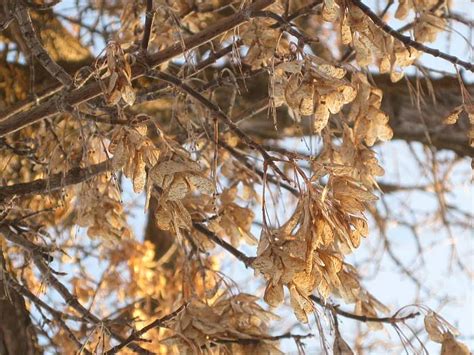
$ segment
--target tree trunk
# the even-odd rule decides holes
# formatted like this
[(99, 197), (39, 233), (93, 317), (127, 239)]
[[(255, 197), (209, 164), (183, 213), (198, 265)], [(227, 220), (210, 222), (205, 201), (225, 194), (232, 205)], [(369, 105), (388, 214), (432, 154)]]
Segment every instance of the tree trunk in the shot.
[[(383, 92), (382, 111), (388, 114), (390, 119), (389, 123), (394, 133), (394, 139), (419, 142), (423, 144), (430, 145), (437, 149), (445, 149), (453, 151), (459, 156), (474, 156), (474, 148), (470, 146), (469, 139), (470, 124), (467, 115), (463, 112), (455, 125), (446, 125), (442, 121), (456, 107), (463, 104), (463, 100), (458, 79), (454, 77), (445, 77), (441, 79), (433, 79), (409, 77), (396, 83), (391, 83), (387, 75), (373, 75), (373, 81)], [(307, 135), (312, 134), (310, 118), (304, 119), (297, 126), (285, 110), (279, 110), (277, 129), (276, 131), (272, 119), (266, 117), (266, 112), (243, 122), (240, 127), (252, 136), (262, 139), (279, 139), (283, 137)], [(466, 93), (472, 97), (474, 96), (474, 84), (465, 84)], [(260, 92), (266, 93), (267, 87), (266, 80), (259, 80)], [(253, 95), (259, 91), (251, 88), (251, 95), (257, 101)]]
[(7, 287), (0, 278), (0, 355), (24, 355), (43, 354), (37, 343), (36, 333), (29, 317), (29, 312), (26, 307), (23, 297), (11, 288)]

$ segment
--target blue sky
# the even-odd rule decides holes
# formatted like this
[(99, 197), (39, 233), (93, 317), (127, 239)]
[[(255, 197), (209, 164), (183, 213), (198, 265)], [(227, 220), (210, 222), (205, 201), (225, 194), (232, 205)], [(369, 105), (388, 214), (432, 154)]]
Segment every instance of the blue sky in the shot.
[[(462, 275), (454, 277), (450, 274), (447, 259), (449, 246), (438, 241), (448, 239), (442, 232), (426, 226), (420, 233), (423, 245), (429, 248), (425, 256), (426, 263), (423, 270), (417, 261), (413, 264), (416, 246), (407, 229), (401, 226), (393, 225), (389, 230), (389, 238), (397, 255), (405, 265), (414, 265), (413, 273), (418, 274), (425, 284), (434, 290), (436, 299), (455, 295), (455, 301), (443, 306), (440, 312), (443, 316), (460, 330), (462, 340), (474, 348), (474, 327), (472, 318), (474, 285), (472, 280)], [(394, 311), (403, 306), (414, 303), (417, 299), (416, 288), (413, 283), (401, 274), (397, 266), (384, 254), (376, 276), (364, 282), (365, 286), (381, 301)], [(404, 183), (411, 184), (423, 183), (430, 179), (417, 173), (417, 163), (411, 158), (406, 144), (402, 142), (393, 142), (381, 146), (378, 151), (387, 174), (382, 180), (398, 182), (400, 177)], [(466, 158), (457, 168), (455, 179), (459, 186), (449, 197), (451, 203), (472, 213), (474, 205), (472, 186), (470, 182), (470, 161)], [(469, 49), (470, 34), (464, 25), (456, 25), (455, 30), (463, 34), (465, 38), (455, 33), (442, 36), (430, 46), (447, 52), (469, 61), (473, 60), (473, 53)], [(252, 283), (253, 273), (234, 263), (226, 266), (228, 276), (236, 276), (243, 290), (263, 296), (262, 283)], [(402, 203), (406, 203), (415, 209), (432, 208), (434, 200), (421, 194), (406, 195), (386, 197), (392, 207), (401, 209)], [(372, 234), (349, 259), (356, 264), (374, 257), (371, 253), (379, 242), (377, 232)], [(473, 249), (472, 231), (457, 234), (458, 249), (466, 255), (466, 263), (474, 271), (472, 255)], [(420, 61), (428, 67), (449, 72), (454, 72), (452, 64), (425, 54)], [(138, 238), (143, 238), (143, 229), (145, 221), (144, 211), (140, 207), (134, 210), (134, 216), (130, 223)], [(289, 325), (297, 323), (288, 307), (282, 307), (276, 311), (285, 318), (275, 329), (275, 333), (283, 333)], [(468, 0), (455, 0), (452, 7), (473, 21), (473, 3)], [(306, 142), (300, 139), (289, 139), (281, 143), (285, 147), (300, 151), (307, 151), (306, 143), (313, 138), (305, 137)], [(355, 329), (355, 321), (341, 319), (343, 336), (351, 344), (351, 335)], [(139, 200), (138, 205), (143, 204), (143, 196), (134, 195), (128, 182), (124, 186), (126, 201)], [(438, 302), (429, 300), (434, 298), (421, 293), (422, 302), (438, 311)], [(398, 340), (394, 332), (380, 332), (374, 336), (380, 338), (390, 336), (396, 343)], [(72, 1), (63, 1), (55, 9), (66, 12)], [(360, 272), (367, 277), (374, 272), (363, 262)], [(308, 350), (315, 349), (319, 346), (318, 337), (308, 341)], [(427, 348), (435, 353), (439, 352), (439, 345), (429, 342)], [(255, 248), (243, 246), (241, 249), (249, 255), (255, 255)], [(318, 333), (313, 323), (310, 329), (301, 326), (301, 332)], [(278, 210), (279, 214), (288, 214), (292, 209), (282, 210), (285, 204), (283, 200)], [(470, 73), (463, 73), (464, 79), (470, 82), (474, 81), (474, 75)], [(286, 350), (294, 349), (292, 342), (287, 340), (283, 345)], [(97, 42), (96, 53), (100, 52), (104, 43)], [(402, 23), (395, 20), (390, 22), (395, 28), (399, 27)], [(365, 1), (374, 9), (378, 8), (374, 1)], [(420, 145), (414, 148), (423, 156)], [(342, 305), (343, 309), (352, 310), (352, 307)], [(96, 272), (99, 277), (101, 267), (97, 267)], [(255, 235), (259, 235), (258, 228), (254, 228)], [(412, 324), (422, 324), (419, 319)], [(408, 69), (406, 73), (413, 73), (413, 69)]]

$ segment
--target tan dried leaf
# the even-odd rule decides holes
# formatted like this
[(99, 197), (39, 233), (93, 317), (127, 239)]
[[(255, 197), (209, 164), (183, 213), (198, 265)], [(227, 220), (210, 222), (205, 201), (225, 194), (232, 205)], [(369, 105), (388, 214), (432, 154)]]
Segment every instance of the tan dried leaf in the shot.
[(336, 333), (334, 342), (333, 347), (333, 354), (336, 355), (352, 355), (354, 354), (351, 348), (350, 347), (344, 340), (341, 336), (339, 332), (337, 331)]
[(283, 301), (284, 299), (284, 293), (283, 286), (284, 285), (280, 284), (273, 285), (270, 281), (267, 285), (264, 296), (264, 299), (270, 306), (275, 307), (279, 306)]
[(315, 133), (320, 133), (326, 126), (329, 120), (330, 114), (330, 113), (326, 105), (321, 103), (317, 106), (315, 114), (314, 115), (313, 125), (313, 129)]
[(173, 181), (172, 183), (166, 191), (166, 196), (165, 198), (170, 201), (177, 201), (182, 199), (185, 197), (189, 190), (189, 188), (185, 181), (182, 177), (176, 177)]
[(454, 338), (453, 334), (448, 331), (448, 332), (443, 335), (443, 338), (441, 351), (441, 355), (470, 355), (472, 354), (469, 349), (466, 345), (458, 341)]
[(339, 68), (329, 64), (320, 64), (316, 69), (318, 73), (321, 73), (331, 78), (340, 79), (344, 78), (346, 74), (346, 70), (342, 68)]
[(354, 47), (356, 55), (356, 59), (358, 64), (363, 67), (368, 65), (371, 64), (372, 60), (372, 56), (370, 48), (367, 47), (366, 44), (361, 41), (359, 37), (354, 37), (353, 42)]
[(299, 321), (305, 324), (308, 323), (308, 319), (307, 314), (312, 311), (312, 306), (311, 302), (301, 295), (296, 286), (292, 284), (289, 288), (290, 294), (290, 299), (291, 305), (296, 316)]
[(446, 116), (443, 120), (443, 124), (449, 125), (453, 125), (454, 124), (458, 121), (459, 117), (459, 116), (463, 110), (463, 106), (462, 105), (457, 107)]
[(334, 22), (337, 20), (340, 10), (339, 5), (334, 1), (336, 0), (324, 0), (322, 12), (322, 16), (323, 20), (330, 22)]
[(121, 95), (122, 99), (130, 106), (131, 106), (134, 104), (136, 97), (135, 92), (132, 87), (131, 85), (126, 85), (122, 90)]
[(442, 343), (444, 339), (443, 334), (444, 334), (444, 330), (445, 328), (442, 320), (433, 312), (430, 312), (425, 316), (424, 321), (425, 329), (427, 332), (431, 340), (435, 342)]
[(298, 113), (302, 115), (311, 115), (314, 111), (314, 87), (312, 83), (303, 81), (302, 80), (301, 76), (293, 75), (289, 80), (285, 89), (285, 98), (288, 105), (289, 106)]
[(198, 175), (191, 174), (186, 177), (189, 182), (201, 193), (211, 195), (213, 194), (215, 190), (212, 181), (204, 177), (202, 177)]
[(353, 38), (351, 29), (349, 25), (348, 18), (348, 16), (344, 16), (343, 20), (341, 22), (341, 40), (342, 44), (347, 45), (351, 43)]

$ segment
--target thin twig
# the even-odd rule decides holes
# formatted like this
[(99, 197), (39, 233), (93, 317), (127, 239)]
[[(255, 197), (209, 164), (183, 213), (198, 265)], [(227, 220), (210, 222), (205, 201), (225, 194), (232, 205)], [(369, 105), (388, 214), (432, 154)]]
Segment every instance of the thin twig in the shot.
[(233, 255), (239, 260), (244, 263), (246, 267), (251, 267), (252, 261), (253, 263), (254, 258), (247, 256), (219, 237), (214, 233), (201, 224), (199, 223), (193, 223), (193, 227), (197, 230), (202, 233), (208, 238), (226, 250)]
[(14, 10), (14, 15), (17, 21), (25, 43), (33, 55), (51, 75), (63, 84), (64, 86), (69, 87), (72, 85), (73, 81), (70, 75), (59, 65), (53, 60), (42, 45), (36, 33), (28, 10), (25, 6), (22, 1), (18, 1)]
[(141, 49), (144, 55), (146, 55), (149, 42), (150, 38), (154, 15), (153, 6), (153, 0), (146, 0), (146, 10), (145, 21), (144, 32), (141, 44)]
[(414, 40), (409, 37), (402, 34), (390, 26), (386, 23), (375, 13), (367, 6), (359, 0), (351, 0), (351, 2), (367, 15), (374, 23), (378, 27), (386, 33), (391, 36), (403, 43), (405, 46), (410, 47), (430, 55), (444, 59), (454, 64), (455, 65), (459, 65), (472, 72), (474, 72), (474, 64), (464, 61), (456, 57), (426, 46)]
[[(121, 342), (125, 342), (125, 339), (105, 325), (103, 321), (85, 308), (69, 291), (54, 275), (54, 271), (44, 262), (41, 252), (39, 251), (40, 247), (35, 245), (31, 246), (25, 243), (21, 243), (21, 246), (32, 255), (34, 263), (45, 279), (61, 296), (68, 306), (72, 307), (75, 310), (82, 315), (83, 319), (97, 325), (104, 326), (113, 338)], [(0, 231), (6, 239), (15, 243), (15, 239), (12, 238), (13, 232), (8, 227), (0, 225)], [(133, 343), (131, 343), (126, 346), (141, 354), (149, 354), (151, 353), (138, 345)]]
[(6, 275), (6, 284), (20, 294), (26, 297), (38, 307), (44, 309), (51, 314), (60, 327), (64, 329), (68, 336), (75, 344), (78, 350), (82, 350), (86, 355), (91, 355), (92, 353), (83, 346), (72, 331), (66, 324), (62, 318), (67, 318), (78, 321), (84, 321), (79, 317), (60, 312), (51, 307), (36, 296), (32, 292), (22, 285), (17, 282), (13, 277), (4, 271), (4, 275)]
[(266, 150), (243, 131), (217, 106), (191, 87), (178, 78), (170, 74), (154, 70), (150, 70), (147, 76), (165, 81), (174, 86), (195, 99), (209, 109), (213, 115), (214, 115), (220, 120), (224, 122), (238, 137), (252, 149), (256, 150), (260, 153), (267, 164), (283, 179), (289, 183), (292, 183), (286, 176), (276, 165), (273, 157), (270, 156)]
[(393, 324), (403, 322), (409, 319), (415, 318), (420, 315), (420, 312), (413, 312), (405, 316), (398, 317), (395, 312), (395, 314), (389, 317), (374, 317), (362, 315), (359, 315), (342, 310), (337, 306), (327, 303), (319, 297), (314, 295), (308, 296), (315, 302), (324, 307), (329, 309), (339, 315), (343, 317), (366, 323), (367, 322), (372, 322)]
[(232, 343), (243, 344), (254, 344), (259, 343), (263, 341), (278, 341), (282, 339), (292, 339), (299, 340), (314, 337), (314, 335), (310, 333), (301, 335), (289, 333), (279, 335), (275, 336), (261, 336), (257, 338), (242, 339), (232, 340), (218, 340), (214, 342), (222, 344)]
[(102, 162), (85, 168), (74, 168), (64, 173), (55, 174), (45, 179), (38, 179), (31, 182), (23, 183), (7, 186), (0, 186), (0, 201), (8, 197), (16, 195), (19, 196), (34, 194), (41, 194), (48, 193), (59, 190), (67, 186), (77, 184), (88, 180), (97, 175), (112, 170), (112, 159), (107, 160)]
[[(421, 313), (417, 312), (413, 312), (405, 316), (398, 317), (396, 313), (390, 317), (373, 317), (354, 314), (340, 309), (336, 306), (327, 303), (317, 296), (313, 295), (308, 296), (318, 304), (335, 312), (339, 315), (348, 318), (361, 322), (375, 322), (393, 324), (403, 322), (409, 319), (417, 317)], [(239, 251), (221, 239), (216, 236), (206, 228), (203, 226), (194, 224), (193, 226), (198, 230), (203, 233), (213, 241), (220, 245), (248, 267), (248, 266), (252, 267), (252, 262), (255, 258), (250, 257)], [(221, 242), (216, 242), (215, 238), (216, 238)]]
[(155, 328), (164, 327), (166, 322), (176, 317), (187, 305), (186, 302), (177, 309), (171, 313), (161, 318), (157, 319), (151, 323), (139, 330), (132, 332), (129, 337), (119, 344), (110, 349), (103, 354), (106, 355), (111, 355), (116, 353), (120, 350), (134, 341), (138, 340), (141, 336), (150, 330)]
[[(142, 63), (135, 64), (132, 69), (132, 80), (135, 80), (145, 75), (148, 68), (157, 66), (173, 58), (202, 45), (222, 34), (250, 20), (250, 16), (253, 12), (261, 10), (272, 4), (276, 0), (257, 0), (247, 7), (234, 14), (219, 21), (196, 34), (186, 38), (182, 41), (177, 41), (172, 45), (154, 54), (148, 56), (146, 59), (147, 68), (144, 67)], [(57, 114), (60, 112), (60, 107), (54, 98), (33, 108), (27, 112), (22, 112), (12, 115), (8, 112), (0, 113), (0, 138), (32, 124), (40, 121)], [(94, 82), (65, 94), (63, 99), (66, 106), (75, 106), (88, 101), (101, 95), (102, 91), (101, 83)]]

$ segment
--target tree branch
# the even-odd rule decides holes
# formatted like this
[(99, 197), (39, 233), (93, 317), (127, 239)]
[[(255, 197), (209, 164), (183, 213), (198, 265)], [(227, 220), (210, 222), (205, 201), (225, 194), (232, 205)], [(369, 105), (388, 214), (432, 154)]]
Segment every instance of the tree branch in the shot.
[[(402, 317), (398, 317), (396, 313), (389, 317), (373, 317), (355, 314), (339, 309), (339, 307), (327, 303), (317, 296), (313, 295), (308, 296), (318, 304), (335, 312), (339, 315), (348, 318), (361, 322), (375, 322), (393, 324), (403, 322), (408, 319), (414, 318), (421, 314), (418, 312), (414, 312)], [(240, 261), (244, 263), (246, 267), (252, 267), (252, 261), (256, 258), (250, 257), (239, 251), (223, 240), (219, 238), (205, 227), (197, 223), (193, 223), (193, 226), (199, 231), (205, 235), (211, 240), (222, 247), (237, 258)]]
[(53, 60), (42, 45), (37, 35), (35, 30), (27, 8), (25, 6), (22, 1), (18, 1), (14, 10), (14, 15), (17, 21), (24, 40), (28, 48), (31, 52), (48, 72), (65, 86), (70, 87), (73, 81), (70, 75), (59, 65)]
[(403, 322), (409, 319), (414, 318), (420, 315), (420, 312), (413, 312), (405, 316), (399, 317), (398, 318), (397, 313), (389, 317), (374, 317), (359, 315), (342, 310), (337, 306), (329, 304), (319, 297), (314, 295), (309, 296), (313, 301), (326, 308), (328, 308), (333, 311), (337, 314), (343, 317), (366, 323), (367, 322), (372, 322), (393, 324)]
[(367, 15), (374, 23), (378, 27), (384, 32), (400, 41), (405, 45), (413, 48), (435, 57), (439, 57), (452, 63), (456, 65), (459, 65), (472, 72), (474, 72), (474, 65), (471, 63), (462, 60), (456, 57), (426, 46), (414, 40), (409, 37), (402, 34), (390, 26), (386, 23), (375, 13), (367, 6), (359, 0), (351, 0), (351, 2)]
[[(219, 21), (200, 32), (174, 44), (155, 54), (149, 55), (146, 59), (146, 68), (140, 63), (135, 64), (132, 68), (132, 80), (135, 80), (143, 76), (150, 67), (153, 68), (169, 60), (201, 45), (227, 32), (249, 20), (252, 13), (261, 10), (273, 3), (276, 0), (258, 0), (247, 7), (234, 14)], [(52, 116), (61, 111), (61, 106), (54, 97), (48, 101), (33, 108), (27, 112), (21, 112), (12, 116), (7, 112), (0, 115), (0, 138), (8, 134)], [(84, 87), (65, 93), (62, 104), (68, 106), (76, 106), (97, 97), (102, 94), (102, 89), (99, 81), (83, 86)]]
[(97, 175), (112, 170), (112, 159), (107, 160), (102, 162), (85, 168), (74, 168), (68, 171), (69, 172), (55, 174), (48, 178), (35, 180), (31, 182), (18, 184), (7, 186), (0, 186), (0, 201), (8, 197), (16, 195), (21, 196), (33, 194), (37, 194), (50, 193), (71, 185), (77, 184), (88, 180)]
[(141, 45), (141, 50), (146, 57), (148, 45), (150, 38), (153, 21), (154, 14), (153, 7), (153, 0), (145, 0), (146, 2), (146, 12), (145, 19), (144, 32)]
[(116, 353), (120, 350), (134, 341), (138, 340), (141, 336), (150, 330), (155, 328), (164, 327), (164, 323), (172, 319), (178, 315), (184, 308), (188, 305), (185, 303), (171, 313), (161, 318), (157, 319), (151, 323), (139, 330), (132, 332), (129, 337), (119, 344), (108, 350), (103, 355), (111, 355)]
[(197, 230), (203, 234), (209, 239), (223, 248), (236, 257), (239, 261), (243, 262), (246, 267), (251, 267), (252, 262), (256, 258), (249, 257), (244, 254), (222, 239), (220, 238), (211, 231), (201, 224), (199, 223), (193, 223), (193, 227)]
[(257, 150), (262, 156), (265, 161), (281, 178), (290, 183), (290, 181), (282, 171), (278, 168), (274, 162), (274, 158), (270, 156), (266, 150), (243, 131), (217, 106), (191, 87), (183, 82), (178, 78), (168, 73), (156, 71), (150, 71), (148, 76), (153, 78), (160, 79), (169, 83), (195, 99), (210, 110), (212, 114), (222, 121), (244, 142), (252, 149)]
[[(53, 270), (44, 262), (43, 257), (40, 251), (41, 247), (32, 243), (34, 246), (27, 245), (26, 243), (21, 243), (20, 246), (32, 255), (34, 263), (45, 279), (61, 296), (67, 305), (71, 307), (79, 313), (85, 320), (97, 325), (104, 325), (112, 337), (121, 342), (124, 342), (124, 338), (117, 333), (111, 330), (109, 327), (105, 326), (104, 322), (84, 307), (55, 276)], [(12, 237), (13, 233), (6, 225), (0, 225), (0, 231), (7, 240), (16, 244), (15, 238)], [(136, 344), (131, 343), (126, 346), (138, 353), (145, 354), (151, 353)]]

